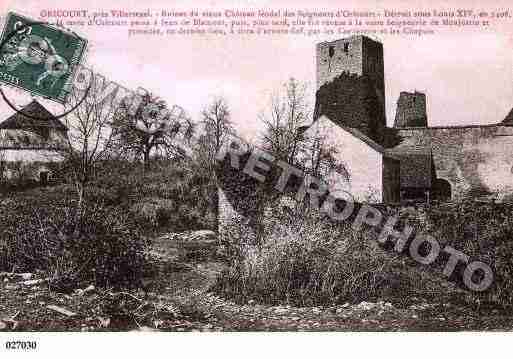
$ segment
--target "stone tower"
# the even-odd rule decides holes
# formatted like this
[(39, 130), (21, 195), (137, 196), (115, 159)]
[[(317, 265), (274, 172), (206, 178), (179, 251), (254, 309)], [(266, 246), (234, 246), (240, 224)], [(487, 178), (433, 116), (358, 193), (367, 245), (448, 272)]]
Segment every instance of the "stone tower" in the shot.
[[(325, 108), (330, 106), (331, 118), (343, 125), (357, 128), (376, 141), (381, 142), (386, 125), (384, 67), (383, 45), (365, 36), (358, 35), (330, 42), (324, 42), (317, 44), (316, 49), (317, 101)], [(334, 91), (343, 91), (343, 94), (333, 94), (331, 88), (328, 92), (325, 86), (331, 86)], [(329, 96), (334, 100), (319, 99), (319, 93), (324, 97)], [(349, 103), (351, 103), (354, 113), (348, 112)], [(332, 84), (335, 79), (341, 80), (340, 84)], [(320, 91), (322, 86), (325, 91)]]
[(401, 92), (397, 103), (397, 107), (394, 125), (395, 128), (414, 127), (427, 127), (426, 95), (423, 93), (415, 91), (414, 93), (405, 92)]

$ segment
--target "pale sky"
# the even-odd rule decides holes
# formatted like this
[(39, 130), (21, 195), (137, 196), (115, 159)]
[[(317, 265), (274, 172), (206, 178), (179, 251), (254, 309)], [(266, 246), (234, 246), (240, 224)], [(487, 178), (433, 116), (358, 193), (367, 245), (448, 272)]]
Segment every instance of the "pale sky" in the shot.
[[(201, 109), (215, 95), (225, 96), (231, 108), (233, 122), (244, 137), (253, 137), (262, 128), (256, 116), (267, 102), (269, 94), (278, 88), (290, 77), (310, 83), (312, 105), (314, 101), (315, 71), (315, 43), (323, 41), (334, 40), (342, 36), (316, 36), (312, 37), (284, 36), (212, 36), (162, 37), (140, 36), (129, 38), (125, 28), (93, 26), (71, 28), (90, 41), (85, 65), (105, 75), (111, 80), (130, 88), (143, 87), (157, 94), (169, 103), (183, 106), (196, 121)], [(453, 28), (437, 34), (420, 37), (406, 35), (381, 37), (384, 47), (387, 119), (389, 126), (393, 124), (397, 99), (401, 91), (419, 90), (427, 93), (429, 125), (452, 125), (499, 123), (513, 106), (513, 23), (511, 19), (508, 24), (491, 28), (487, 34)], [(366, 1), (212, 1), (146, 1), (24, 0), (20, 7), (20, 1), (0, 0), (0, 11), (3, 15), (10, 9), (39, 20), (41, 10), (68, 9), (109, 10), (114, 9), (135, 10), (154, 9), (183, 10), (210, 8), (223, 9), (266, 8), (281, 9), (288, 8), (305, 10), (322, 9), (373, 9), (378, 7), (396, 10), (418, 8), (443, 10), (449, 6), (490, 10), (509, 6), (511, 1)], [(0, 105), (1, 120), (13, 111), (2, 101)], [(60, 112), (61, 106), (42, 101), (51, 111)], [(14, 95), (19, 104), (30, 102), (29, 96)]]

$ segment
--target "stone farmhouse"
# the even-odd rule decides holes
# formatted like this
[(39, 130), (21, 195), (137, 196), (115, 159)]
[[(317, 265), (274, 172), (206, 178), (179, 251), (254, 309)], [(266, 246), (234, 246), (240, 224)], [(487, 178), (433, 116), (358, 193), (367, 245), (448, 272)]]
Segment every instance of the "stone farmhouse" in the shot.
[(315, 111), (313, 122), (305, 131), (306, 139), (318, 130), (324, 130), (329, 143), (337, 148), (337, 161), (343, 162), (350, 176), (342, 176), (332, 172), (326, 179), (332, 187), (348, 191), (359, 201), (366, 202), (387, 203), (407, 200), (428, 201), (432, 199), (446, 200), (458, 200), (466, 197), (489, 196), (503, 196), (513, 192), (513, 110), (503, 119), (494, 124), (486, 125), (442, 126), (429, 127), (426, 106), (426, 94), (418, 92), (400, 92), (393, 128), (386, 127), (383, 44), (364, 36), (354, 36), (336, 41), (319, 43), (316, 47), (317, 71), (317, 87)]
[[(52, 164), (62, 161), (63, 157), (59, 152), (66, 144), (67, 128), (38, 102), (34, 100), (23, 108), (0, 123), (0, 175), (3, 182), (10, 182), (19, 180), (34, 181), (39, 182), (44, 185), (52, 178)], [(22, 113), (34, 116), (34, 118), (25, 116)]]

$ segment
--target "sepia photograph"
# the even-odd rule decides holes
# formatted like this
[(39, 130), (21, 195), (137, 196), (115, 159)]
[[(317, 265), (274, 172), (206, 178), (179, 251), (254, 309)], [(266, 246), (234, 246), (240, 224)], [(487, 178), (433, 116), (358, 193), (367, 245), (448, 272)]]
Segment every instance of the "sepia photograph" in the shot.
[[(508, 1), (365, 1), (361, 2), (220, 0), (210, 2), (82, 0), (57, 1), (1, 0), (0, 15), (0, 353), (27, 352), (46, 356), (94, 350), (120, 355), (158, 355), (172, 346), (180, 356), (225, 356), (229, 347), (238, 357), (251, 346), (250, 356), (301, 356), (341, 355), (329, 346), (348, 346), (347, 354), (433, 357), (442, 353), (418, 351), (429, 340), (456, 355), (472, 357), (486, 348), (485, 336), (505, 346), (513, 326), (513, 9)], [(395, 351), (380, 351), (387, 341)]]

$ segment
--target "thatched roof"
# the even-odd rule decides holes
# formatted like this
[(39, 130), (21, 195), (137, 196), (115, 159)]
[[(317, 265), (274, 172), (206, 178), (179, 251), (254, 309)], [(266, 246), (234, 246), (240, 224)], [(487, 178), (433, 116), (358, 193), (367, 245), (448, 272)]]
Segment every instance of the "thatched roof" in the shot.
[[(0, 129), (31, 129), (44, 127), (56, 129), (62, 131), (67, 131), (67, 127), (65, 126), (40, 104), (35, 99), (33, 101), (11, 116), (4, 121), (0, 123)], [(27, 117), (23, 115), (22, 113), (27, 114), (38, 118)]]

